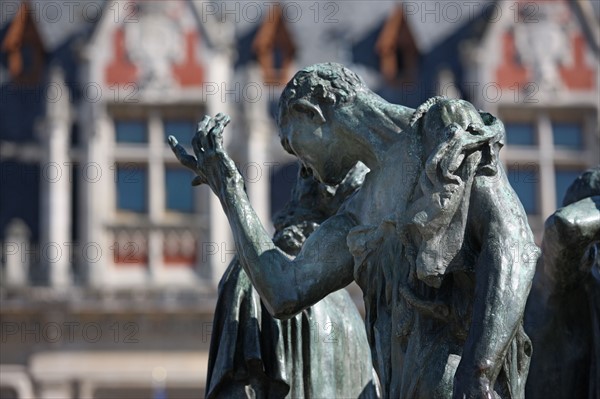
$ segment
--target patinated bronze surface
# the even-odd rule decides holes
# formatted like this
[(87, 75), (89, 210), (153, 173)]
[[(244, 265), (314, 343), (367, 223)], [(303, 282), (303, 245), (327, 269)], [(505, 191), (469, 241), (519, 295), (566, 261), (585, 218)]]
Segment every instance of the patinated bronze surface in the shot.
[(534, 345), (530, 377), (527, 384), (527, 396), (534, 398), (579, 398), (600, 399), (600, 165), (581, 175), (569, 188), (561, 207), (546, 220), (538, 271), (527, 307), (525, 325)]
[[(377, 378), (372, 364), (370, 351), (361, 316), (346, 289), (336, 291), (297, 315), (286, 320), (279, 320), (272, 317), (265, 308), (238, 260), (234, 258), (221, 280), (211, 339), (206, 398), (375, 398), (379, 396)], [(274, 238), (275, 245), (294, 257), (300, 250), (304, 241), (325, 219), (334, 214), (345, 200), (359, 188), (368, 169), (359, 163), (337, 187), (325, 186), (306, 173), (300, 173), (290, 201), (275, 217), (276, 232)]]
[(204, 118), (192, 143), (195, 156), (187, 154), (172, 136), (169, 142), (179, 160), (198, 174), (193, 184), (208, 184), (221, 201), (233, 232), (241, 264), (269, 312), (279, 318), (289, 318), (355, 279), (363, 290), (366, 309), (366, 329), (375, 367), (378, 373), (384, 397), (419, 398), (523, 397), (531, 350), (530, 342), (522, 328), (523, 313), (538, 254), (524, 211), (497, 157), (504, 138), (503, 124), (492, 115), (477, 110), (466, 101), (435, 97), (414, 110), (387, 102), (368, 89), (357, 75), (338, 64), (318, 64), (298, 72), (281, 95), (278, 120), (282, 145), (293, 154), (323, 183), (337, 185), (359, 160), (370, 169), (360, 190), (351, 197), (308, 238), (299, 254), (292, 260), (274, 244), (260, 223), (247, 198), (242, 177), (223, 147), (222, 133), (230, 118), (224, 115)]

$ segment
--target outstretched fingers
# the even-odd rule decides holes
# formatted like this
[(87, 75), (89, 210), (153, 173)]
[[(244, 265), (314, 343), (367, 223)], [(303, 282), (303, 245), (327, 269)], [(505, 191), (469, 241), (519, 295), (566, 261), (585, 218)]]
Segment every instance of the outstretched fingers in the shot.
[(202, 121), (198, 123), (197, 130), (192, 141), (192, 146), (196, 157), (191, 155), (180, 145), (175, 137), (169, 136), (168, 141), (171, 148), (178, 160), (185, 166), (194, 171), (198, 175), (192, 180), (192, 185), (197, 186), (208, 182), (206, 173), (210, 173), (212, 167), (211, 164), (215, 160), (214, 155), (224, 155), (222, 135), (224, 129), (230, 122), (230, 117), (224, 114), (220, 113), (213, 118), (209, 116), (205, 116)]
[(188, 154), (186, 150), (179, 144), (177, 140), (174, 136), (170, 135), (168, 138), (168, 141), (171, 148), (176, 157), (180, 162), (183, 165), (195, 172), (197, 171), (197, 161), (195, 157)]
[[(197, 160), (194, 156), (188, 154), (186, 150), (180, 145), (175, 137), (171, 135), (168, 139), (169, 144), (176, 157), (180, 162), (183, 165), (195, 172), (198, 173)], [(197, 186), (206, 183), (206, 179), (202, 176), (198, 175), (192, 181), (192, 186)]]
[(192, 146), (194, 151), (197, 155), (205, 151), (205, 138), (213, 122), (212, 118), (206, 115), (201, 122), (198, 123), (197, 129), (195, 134), (192, 140)]
[(207, 138), (210, 147), (218, 151), (223, 151), (223, 133), (224, 129), (230, 122), (230, 117), (222, 113), (218, 113), (215, 118), (215, 122), (214, 126), (210, 131)]

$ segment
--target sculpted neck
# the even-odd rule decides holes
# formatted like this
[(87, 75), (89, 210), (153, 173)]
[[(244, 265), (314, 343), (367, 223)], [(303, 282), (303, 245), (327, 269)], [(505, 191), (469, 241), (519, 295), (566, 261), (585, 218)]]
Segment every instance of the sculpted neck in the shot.
[(409, 129), (409, 122), (414, 109), (395, 104), (391, 104), (372, 92), (359, 93), (353, 104), (345, 109), (341, 121), (343, 125), (344, 134), (350, 143), (352, 149), (357, 151), (357, 157), (372, 170), (379, 167), (385, 153), (398, 139), (400, 134)]

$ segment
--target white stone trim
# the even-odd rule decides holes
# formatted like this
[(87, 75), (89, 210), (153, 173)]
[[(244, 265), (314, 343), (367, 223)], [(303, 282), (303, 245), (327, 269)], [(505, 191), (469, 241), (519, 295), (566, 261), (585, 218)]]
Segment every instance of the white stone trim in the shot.
[(5, 387), (13, 389), (17, 394), (19, 399), (36, 399), (36, 397), (31, 379), (25, 367), (20, 365), (0, 364), (0, 387)]

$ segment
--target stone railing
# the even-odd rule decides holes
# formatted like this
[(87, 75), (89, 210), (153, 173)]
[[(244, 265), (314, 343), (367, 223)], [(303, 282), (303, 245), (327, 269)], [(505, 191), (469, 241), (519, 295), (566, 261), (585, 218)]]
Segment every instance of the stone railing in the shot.
[(209, 264), (201, 254), (203, 247), (203, 242), (208, 241), (208, 232), (200, 227), (188, 225), (154, 225), (140, 226), (112, 225), (106, 227), (107, 235), (110, 245), (110, 260), (106, 266), (109, 271), (109, 280), (119, 280), (119, 276), (126, 278), (131, 282), (137, 280), (141, 283), (179, 283), (188, 284), (201, 279), (210, 275)]

